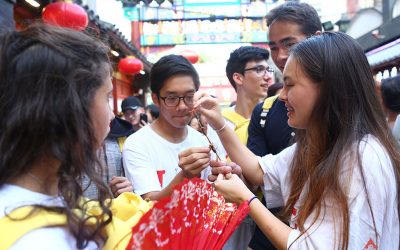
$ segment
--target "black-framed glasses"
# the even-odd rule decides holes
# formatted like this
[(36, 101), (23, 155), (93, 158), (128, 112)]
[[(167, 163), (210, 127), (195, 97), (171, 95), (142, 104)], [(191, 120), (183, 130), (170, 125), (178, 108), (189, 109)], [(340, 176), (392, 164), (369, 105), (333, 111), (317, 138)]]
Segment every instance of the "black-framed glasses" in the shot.
[(244, 72), (247, 71), (251, 70), (256, 72), (257, 75), (262, 76), (266, 76), (264, 75), (268, 72), (269, 75), (273, 75), (271, 74), (274, 73), (274, 69), (270, 68), (271, 67), (266, 67), (262, 65), (257, 65), (257, 66), (250, 68), (244, 69)]
[(165, 105), (171, 107), (177, 107), (182, 99), (186, 105), (189, 106), (193, 105), (194, 101), (194, 95), (187, 95), (185, 96), (165, 96), (167, 97), (159, 96), (159, 98), (160, 98), (164, 101)]

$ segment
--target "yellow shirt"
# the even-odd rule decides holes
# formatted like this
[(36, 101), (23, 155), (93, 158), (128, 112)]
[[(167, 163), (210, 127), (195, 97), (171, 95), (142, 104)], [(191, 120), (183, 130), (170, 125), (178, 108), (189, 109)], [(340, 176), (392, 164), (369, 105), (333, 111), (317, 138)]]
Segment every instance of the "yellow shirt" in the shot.
[(250, 119), (245, 118), (236, 112), (232, 109), (224, 109), (222, 112), (223, 117), (233, 124), (234, 124), (234, 131), (239, 139), (243, 145), (247, 145), (248, 133), (248, 128), (250, 121)]

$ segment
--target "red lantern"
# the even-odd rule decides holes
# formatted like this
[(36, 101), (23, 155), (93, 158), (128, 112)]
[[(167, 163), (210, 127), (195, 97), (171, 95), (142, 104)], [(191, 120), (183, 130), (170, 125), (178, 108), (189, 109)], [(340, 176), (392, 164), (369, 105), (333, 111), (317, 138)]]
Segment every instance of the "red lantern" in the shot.
[(121, 59), (118, 65), (118, 68), (120, 72), (126, 74), (130, 74), (130, 75), (139, 73), (142, 69), (143, 71), (143, 65), (141, 61), (133, 57), (128, 56), (127, 58)]
[(45, 7), (42, 14), (42, 18), (46, 23), (58, 26), (75, 29), (79, 31), (83, 30), (87, 27), (88, 23), (88, 16), (86, 12), (82, 7), (78, 5), (73, 3), (63, 2), (56, 2), (50, 4)]
[(181, 52), (181, 55), (191, 62), (193, 64), (197, 63), (199, 59), (199, 55), (195, 52), (190, 50), (185, 50)]

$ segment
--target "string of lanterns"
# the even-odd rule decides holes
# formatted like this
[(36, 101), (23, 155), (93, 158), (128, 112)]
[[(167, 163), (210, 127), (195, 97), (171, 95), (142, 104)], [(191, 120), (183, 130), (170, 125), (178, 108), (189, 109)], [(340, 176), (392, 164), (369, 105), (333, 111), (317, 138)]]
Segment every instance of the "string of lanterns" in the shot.
[[(84, 30), (88, 25), (88, 16), (85, 10), (79, 5), (68, 1), (69, 2), (56, 2), (48, 4), (43, 10), (42, 14), (42, 18), (44, 22), (52, 25), (74, 29), (80, 31)], [(143, 69), (143, 63), (138, 59), (132, 56), (127, 56), (119, 61), (118, 65), (118, 69), (121, 73), (130, 75), (134, 75), (140, 73)], [(199, 55), (195, 52), (190, 50), (185, 50), (181, 52), (181, 55), (187, 59), (193, 64), (197, 63), (199, 59)], [(155, 0), (157, 3), (161, 4), (165, 0)], [(151, 0), (143, 1), (150, 4)]]
[[(152, 0), (118, 0), (120, 1), (124, 4), (128, 4), (129, 6), (129, 4), (136, 5), (140, 3), (141, 1), (144, 5), (148, 5), (154, 1)], [(160, 5), (166, 1), (164, 0), (153, 0), (159, 5)], [(166, 0), (168, 1), (172, 4), (174, 4), (174, 1), (172, 0)]]
[[(46, 23), (52, 25), (74, 29), (80, 31), (84, 30), (88, 25), (88, 16), (85, 10), (80, 5), (70, 2), (56, 2), (48, 4), (43, 10), (42, 15), (42, 20)], [(139, 60), (129, 55), (128, 57), (121, 59), (118, 64), (118, 68), (121, 73), (126, 74), (132, 75), (137, 74), (143, 69), (143, 63)]]

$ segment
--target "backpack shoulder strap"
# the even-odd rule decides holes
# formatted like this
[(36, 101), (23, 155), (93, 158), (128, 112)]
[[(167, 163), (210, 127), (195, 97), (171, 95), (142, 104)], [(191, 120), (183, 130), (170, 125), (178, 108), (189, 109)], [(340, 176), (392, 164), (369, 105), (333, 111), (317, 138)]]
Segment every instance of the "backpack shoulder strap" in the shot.
[(9, 249), (15, 242), (26, 234), (32, 231), (43, 227), (54, 226), (59, 226), (66, 225), (67, 220), (65, 215), (49, 211), (42, 209), (35, 208), (31, 206), (24, 207), (18, 208), (1, 218), (0, 219), (0, 235), (2, 235), (2, 239), (0, 242), (0, 249)]
[(122, 137), (119, 137), (117, 138), (119, 147), (121, 152), (122, 152), (123, 146), (127, 138), (126, 136)]
[(270, 109), (274, 103), (277, 99), (279, 95), (276, 95), (265, 99), (262, 107), (262, 111), (260, 115), (260, 125), (263, 129), (264, 128), (266, 123), (267, 117), (267, 115)]
[(221, 111), (224, 118), (228, 120), (236, 126), (234, 127), (237, 127), (241, 125), (242, 123), (247, 121), (249, 119), (247, 119), (243, 117), (237, 113), (232, 109), (225, 109)]

